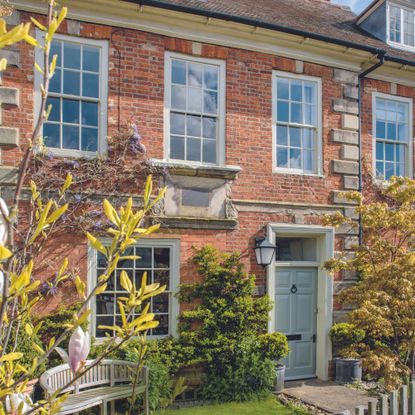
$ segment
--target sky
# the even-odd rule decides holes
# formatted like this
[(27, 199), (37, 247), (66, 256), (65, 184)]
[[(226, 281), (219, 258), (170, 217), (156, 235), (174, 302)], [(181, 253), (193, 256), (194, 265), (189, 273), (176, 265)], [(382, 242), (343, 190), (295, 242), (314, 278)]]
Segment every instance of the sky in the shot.
[(353, 11), (357, 14), (364, 10), (373, 0), (332, 0), (333, 3), (349, 6)]

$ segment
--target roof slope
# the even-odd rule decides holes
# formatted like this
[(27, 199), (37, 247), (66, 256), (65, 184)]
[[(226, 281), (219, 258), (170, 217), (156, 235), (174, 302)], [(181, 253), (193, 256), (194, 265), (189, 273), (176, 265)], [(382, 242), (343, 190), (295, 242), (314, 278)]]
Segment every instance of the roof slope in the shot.
[(235, 19), (244, 19), (254, 21), (261, 25), (274, 25), (311, 33), (317, 36), (322, 35), (329, 38), (352, 43), (359, 47), (370, 47), (385, 50), (389, 56), (415, 62), (415, 53), (405, 51), (393, 48), (362, 30), (355, 24), (357, 17), (350, 9), (332, 3), (328, 0), (126, 0), (135, 3), (175, 9), (187, 8), (189, 13), (193, 11), (199, 14), (212, 13), (226, 17), (230, 20)]

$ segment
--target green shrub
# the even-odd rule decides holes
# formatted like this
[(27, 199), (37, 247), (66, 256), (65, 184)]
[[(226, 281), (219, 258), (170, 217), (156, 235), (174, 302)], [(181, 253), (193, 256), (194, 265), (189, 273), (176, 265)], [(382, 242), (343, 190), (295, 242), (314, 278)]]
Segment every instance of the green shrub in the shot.
[(365, 331), (361, 329), (356, 328), (353, 324), (347, 323), (339, 323), (333, 325), (330, 331), (330, 336), (332, 343), (335, 356), (336, 355), (350, 355), (350, 348), (362, 342), (365, 338)]
[(263, 357), (274, 361), (278, 361), (287, 356), (289, 352), (289, 348), (286, 336), (277, 332), (267, 334), (263, 334), (258, 337), (258, 345), (260, 352)]

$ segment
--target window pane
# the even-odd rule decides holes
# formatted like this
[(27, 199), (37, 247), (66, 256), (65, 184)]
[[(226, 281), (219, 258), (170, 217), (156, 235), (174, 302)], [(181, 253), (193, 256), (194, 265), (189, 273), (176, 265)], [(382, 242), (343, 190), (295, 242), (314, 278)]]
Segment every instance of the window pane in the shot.
[(185, 110), (186, 108), (186, 88), (185, 86), (177, 85), (173, 85), (172, 88), (171, 104), (173, 108), (178, 109)]
[(205, 65), (204, 68), (204, 87), (208, 89), (218, 90), (218, 68), (216, 67)]
[(398, 140), (401, 141), (408, 141), (408, 126), (405, 124), (398, 124)]
[(174, 83), (186, 85), (186, 63), (181, 61), (173, 60), (172, 63), (172, 82)]
[(159, 322), (159, 325), (155, 328), (152, 331), (152, 335), (167, 335), (169, 334), (168, 325), (168, 316), (166, 315), (156, 315), (155, 320)]
[(299, 128), (290, 128), (290, 147), (301, 147), (301, 129)]
[(283, 168), (288, 168), (288, 148), (284, 147), (277, 147), (277, 166)]
[(96, 298), (96, 313), (98, 314), (111, 315), (114, 313), (115, 307), (115, 295), (113, 294), (106, 293), (104, 294), (98, 295)]
[(67, 68), (80, 69), (80, 60), (81, 46), (77, 44), (74, 44), (66, 42), (64, 44), (64, 67)]
[(377, 162), (376, 165), (376, 177), (383, 179), (384, 179), (384, 163), (382, 162)]
[(276, 261), (317, 261), (317, 242), (315, 238), (298, 238), (284, 237), (276, 238), (277, 254)]
[(305, 105), (303, 106), (304, 110), (304, 115), (305, 119), (304, 120), (305, 124), (311, 125), (315, 125), (316, 123), (316, 113), (315, 106), (309, 105)]
[(62, 46), (61, 42), (54, 40), (51, 45), (50, 51), (50, 55), (49, 60), (52, 61), (54, 55), (57, 55), (57, 67), (61, 67), (62, 63), (62, 53), (61, 46)]
[(98, 129), (96, 128), (84, 127), (82, 129), (82, 144), (81, 149), (85, 151), (89, 151), (96, 152), (98, 149)]
[(158, 295), (154, 297), (153, 302), (153, 312), (156, 313), (168, 313), (169, 309), (169, 298), (168, 294), (164, 293)]
[(55, 121), (59, 122), (60, 120), (60, 99), (58, 98), (49, 97), (47, 100), (47, 109), (51, 104), (51, 110), (49, 116), (48, 121)]
[(289, 98), (289, 81), (285, 79), (278, 79), (277, 84), (277, 95), (278, 99), (284, 99), (288, 100)]
[(171, 131), (173, 134), (184, 135), (185, 133), (185, 115), (182, 114), (172, 113), (170, 115), (170, 127)]
[(63, 148), (72, 149), (79, 149), (79, 127), (77, 126), (63, 125), (62, 128), (62, 144)]
[(190, 86), (195, 86), (200, 88), (202, 87), (203, 75), (203, 66), (199, 64), (188, 63), (188, 82)]
[(43, 132), (44, 142), (47, 147), (59, 148), (60, 146), (60, 126), (59, 124), (55, 124), (45, 123), (43, 128)]
[(404, 12), (404, 44), (410, 46), (414, 46), (414, 12), (410, 11), (404, 9), (403, 14)]
[(291, 81), (291, 100), (293, 101), (297, 101), (301, 102), (302, 100), (302, 83), (300, 82), (295, 81)]
[(60, 69), (56, 69), (54, 74), (50, 81), (49, 88), (49, 92), (58, 93), (62, 92), (61, 91), (61, 71)]
[(288, 127), (284, 126), (277, 126), (277, 144), (280, 145), (288, 145)]
[(313, 161), (313, 152), (308, 150), (303, 150), (303, 155), (304, 165), (303, 167), (305, 171), (307, 171), (311, 172), (314, 170)]
[(64, 76), (63, 91), (65, 94), (75, 95), (79, 96), (80, 92), (80, 73), (78, 72), (65, 70), (64, 72)]
[(405, 146), (403, 145), (397, 145), (396, 148), (396, 161), (402, 163), (405, 161)]
[(291, 105), (291, 112), (290, 121), (294, 123), (301, 123), (303, 122), (302, 117), (302, 106), (301, 104), (293, 103)]
[(203, 117), (203, 137), (215, 139), (213, 138), (216, 138), (216, 120), (215, 118)]
[(303, 140), (303, 144), (302, 142), (303, 148), (311, 149), (314, 149), (314, 131), (308, 128), (303, 128), (302, 130)]
[(99, 326), (113, 326), (114, 324), (114, 319), (112, 316), (108, 317), (97, 316), (96, 319), (96, 336), (99, 337), (105, 337), (108, 333), (108, 335), (113, 336), (113, 331), (109, 331), (106, 329), (100, 329)]
[(189, 116), (189, 114), (186, 118), (187, 126), (187, 135), (190, 136), (201, 137), (201, 117), (199, 116)]
[(277, 117), (278, 121), (287, 122), (289, 121), (289, 103), (287, 102), (279, 101), (277, 105)]
[(187, 110), (193, 112), (202, 112), (202, 89), (193, 87), (189, 87), (188, 90), (188, 105)]
[(385, 122), (379, 121), (377, 121), (376, 124), (376, 137), (379, 138), (384, 139), (386, 136), (386, 126)]
[(82, 124), (85, 124), (91, 126), (98, 126), (98, 103), (84, 102), (82, 102)]
[(390, 30), (390, 40), (396, 42), (400, 43), (401, 41), (401, 9), (397, 7), (391, 6), (390, 9), (390, 20), (389, 24)]
[(384, 154), (384, 146), (385, 144), (381, 142), (377, 142), (376, 145), (376, 160), (384, 160), (385, 155)]
[(295, 169), (300, 169), (301, 167), (301, 150), (299, 149), (290, 149), (290, 168)]
[(83, 49), (83, 70), (98, 72), (99, 72), (100, 57), (99, 48), (94, 47), (84, 46)]
[(395, 163), (390, 163), (386, 162), (385, 165), (385, 180), (390, 180), (391, 177), (395, 175), (394, 164)]
[(185, 138), (176, 136), (171, 136), (170, 143), (170, 157), (174, 159), (184, 160), (185, 158), (184, 142)]
[(304, 83), (304, 101), (307, 103), (311, 103), (309, 104), (315, 103), (316, 98), (315, 95), (315, 85), (307, 83)]
[(62, 106), (63, 104), (62, 112), (63, 122), (72, 123), (79, 123), (79, 106), (80, 102), (76, 100), (73, 100), (63, 99)]
[(169, 268), (170, 266), (170, 249), (168, 248), (163, 248), (155, 247), (154, 250), (154, 268)]
[(135, 254), (141, 258), (136, 260), (136, 265), (134, 265), (138, 268), (148, 268), (153, 266), (152, 261), (152, 248), (144, 247), (139, 247), (135, 249)]
[(387, 126), (387, 139), (390, 140), (396, 140), (396, 124), (394, 123), (388, 123)]
[(217, 93), (215, 92), (209, 91), (205, 91), (204, 94), (204, 111), (205, 113), (216, 114), (218, 105), (217, 98)]
[(216, 141), (214, 140), (205, 140), (207, 139), (203, 140), (203, 162), (210, 163), (216, 163)]
[(84, 73), (83, 74), (83, 96), (89, 97), (98, 98), (99, 94), (99, 76), (94, 74)]
[(404, 176), (406, 175), (405, 170), (405, 164), (403, 163), (398, 163), (396, 166), (396, 175), (399, 176)]
[(187, 139), (186, 160), (193, 161), (200, 161), (201, 159), (201, 139), (189, 138)]
[(166, 285), (166, 289), (169, 290), (169, 281), (170, 277), (169, 275), (169, 271), (163, 270), (155, 270), (154, 273), (154, 281), (155, 283), (159, 283), (161, 285)]
[(385, 146), (385, 160), (390, 161), (394, 161), (395, 157), (394, 156), (394, 152), (395, 148), (394, 144), (388, 144), (388, 142)]

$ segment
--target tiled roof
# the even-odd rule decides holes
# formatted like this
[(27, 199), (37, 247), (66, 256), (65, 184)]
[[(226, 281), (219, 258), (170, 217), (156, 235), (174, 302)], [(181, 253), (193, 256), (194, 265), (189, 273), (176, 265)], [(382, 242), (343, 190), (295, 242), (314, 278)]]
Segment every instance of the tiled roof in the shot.
[(272, 25), (294, 30), (307, 32), (317, 36), (323, 36), (335, 40), (348, 42), (362, 48), (368, 47), (385, 50), (389, 56), (415, 62), (415, 53), (405, 51), (390, 47), (385, 43), (375, 38), (361, 29), (356, 24), (356, 16), (350, 9), (332, 3), (328, 0), (126, 0), (136, 3), (175, 9), (202, 14), (215, 14), (216, 16), (238, 21), (246, 20), (257, 22), (258, 26), (265, 25)]

